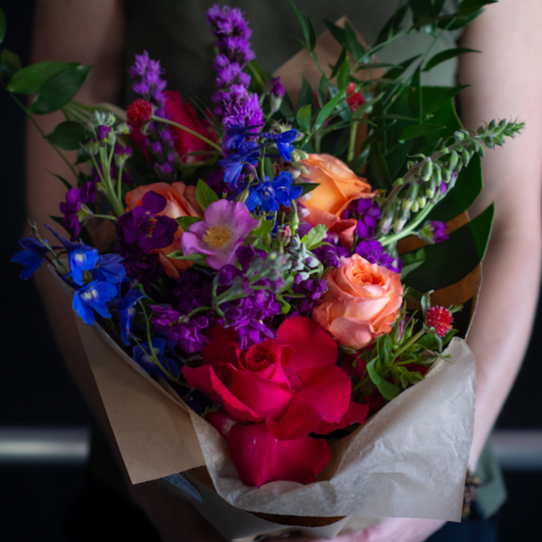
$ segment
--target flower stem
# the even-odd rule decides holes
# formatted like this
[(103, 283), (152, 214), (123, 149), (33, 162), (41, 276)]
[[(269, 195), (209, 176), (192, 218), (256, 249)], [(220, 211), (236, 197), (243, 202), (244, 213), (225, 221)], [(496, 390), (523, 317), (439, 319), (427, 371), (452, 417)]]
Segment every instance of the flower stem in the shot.
[(357, 129), (359, 124), (358, 122), (353, 122), (350, 127), (350, 132), (349, 145), (347, 153), (347, 162), (351, 162), (354, 158), (355, 146), (357, 133)]
[(213, 148), (222, 153), (222, 148), (217, 144), (205, 137), (192, 130), (169, 119), (161, 118), (162, 117), (157, 117), (153, 115), (151, 120), (162, 122), (173, 126), (187, 132), (203, 141)]

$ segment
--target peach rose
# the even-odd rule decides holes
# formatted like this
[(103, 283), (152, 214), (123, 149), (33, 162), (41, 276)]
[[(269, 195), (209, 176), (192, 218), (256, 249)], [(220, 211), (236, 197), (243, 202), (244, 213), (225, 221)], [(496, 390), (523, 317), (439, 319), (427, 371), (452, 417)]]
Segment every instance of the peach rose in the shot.
[(342, 258), (342, 266), (330, 272), (325, 278), (329, 289), (321, 298), (321, 304), (313, 310), (312, 318), (335, 338), (340, 344), (356, 349), (362, 348), (372, 343), (378, 336), (389, 333), (402, 302), (403, 289), (400, 279), (400, 275), (376, 264), (372, 264), (355, 253), (351, 258)]
[[(160, 182), (138, 187), (126, 194), (127, 212), (142, 204), (142, 198), (148, 191), (153, 191), (165, 197), (167, 201), (165, 209), (160, 214), (174, 219), (184, 216), (194, 216), (203, 217), (203, 213), (195, 198), (195, 187), (187, 186), (182, 182), (175, 182), (171, 184)], [(155, 250), (159, 255), (160, 261), (167, 275), (173, 278), (179, 278), (179, 271), (184, 271), (193, 264), (187, 261), (167, 258), (166, 255), (180, 249), (180, 239), (184, 231), (179, 227), (175, 235), (173, 243), (167, 247)]]
[(348, 248), (352, 245), (354, 230), (357, 222), (353, 219), (341, 220), (340, 215), (352, 201), (361, 198), (370, 198), (375, 196), (366, 180), (358, 176), (341, 161), (328, 154), (310, 154), (308, 158), (302, 162), (309, 170), (308, 174), (303, 176), (320, 185), (310, 193), (310, 198), (302, 203), (308, 208), (310, 213), (306, 219), (311, 225), (324, 224), (331, 232), (339, 234), (342, 244)]

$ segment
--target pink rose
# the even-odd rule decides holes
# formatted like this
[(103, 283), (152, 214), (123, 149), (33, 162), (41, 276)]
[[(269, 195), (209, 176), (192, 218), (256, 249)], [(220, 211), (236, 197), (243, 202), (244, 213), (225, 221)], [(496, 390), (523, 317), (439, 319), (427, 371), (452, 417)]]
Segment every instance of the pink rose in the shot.
[(313, 310), (312, 318), (334, 337), (340, 344), (356, 349), (360, 349), (370, 344), (379, 336), (390, 332), (402, 301), (403, 288), (400, 279), (400, 275), (376, 264), (372, 264), (355, 253), (351, 258), (342, 258), (343, 265), (327, 274), (325, 278), (329, 290), (322, 296), (320, 305)]
[[(365, 421), (368, 406), (350, 402), (351, 386), (350, 379), (337, 365), (337, 343), (311, 319), (296, 315), (286, 320), (278, 329), (276, 339), (268, 339), (245, 350), (239, 350), (235, 332), (216, 327), (210, 332), (210, 344), (203, 349), (203, 365), (194, 369), (183, 367), (182, 374), (191, 386), (210, 394), (214, 402), (223, 404), (228, 416), (212, 423), (228, 438), (233, 460), (244, 484), (259, 486), (270, 481), (284, 479), (306, 483), (314, 481), (330, 458), (329, 449), (325, 440), (314, 439), (308, 436), (311, 432), (324, 434), (352, 423)], [(265, 450), (266, 459), (261, 457), (261, 450)], [(298, 468), (304, 462), (309, 467)]]

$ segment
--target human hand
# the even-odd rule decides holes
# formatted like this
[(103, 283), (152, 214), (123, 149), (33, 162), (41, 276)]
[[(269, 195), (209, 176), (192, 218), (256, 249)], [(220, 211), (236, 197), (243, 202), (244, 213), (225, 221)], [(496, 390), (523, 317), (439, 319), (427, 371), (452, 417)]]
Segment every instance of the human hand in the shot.
[[(348, 534), (338, 536), (333, 540), (336, 542), (423, 542), (430, 536), (443, 526), (445, 522), (438, 520), (433, 520), (410, 518), (390, 518), (379, 524), (370, 528)], [(264, 540), (266, 542), (325, 542), (322, 540), (317, 540), (301, 536), (294, 536), (286, 538), (275, 537)]]

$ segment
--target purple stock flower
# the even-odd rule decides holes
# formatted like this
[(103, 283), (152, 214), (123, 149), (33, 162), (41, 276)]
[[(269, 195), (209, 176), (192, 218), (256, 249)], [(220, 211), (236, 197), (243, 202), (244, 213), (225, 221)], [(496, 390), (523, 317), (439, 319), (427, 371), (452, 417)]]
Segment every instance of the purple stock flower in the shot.
[(434, 243), (439, 243), (445, 241), (449, 239), (448, 235), (446, 234), (446, 230), (447, 226), (445, 222), (439, 221), (431, 221), (430, 223), (431, 227), (431, 231)]
[(318, 299), (328, 290), (327, 282), (322, 279), (314, 279), (306, 278), (306, 274), (302, 273), (295, 276), (294, 280), (294, 284), (292, 288), (294, 293), (303, 294), (305, 297), (299, 301), (299, 312), (303, 314), (309, 314), (311, 311), (317, 299)]
[(176, 221), (166, 216), (156, 216), (165, 208), (167, 201), (163, 196), (150, 190), (142, 197), (142, 205), (136, 207), (132, 210), (119, 217), (117, 224), (117, 231), (120, 238), (128, 244), (137, 244), (146, 255), (153, 249), (168, 247), (173, 241), (178, 226)]
[(375, 240), (367, 240), (359, 243), (356, 248), (356, 253), (368, 261), (368, 262), (382, 266), (393, 272), (398, 273), (400, 272), (400, 260), (397, 261), (383, 250), (381, 243)]
[(96, 192), (96, 187), (99, 177), (93, 181), (86, 182), (78, 188), (70, 188), (66, 194), (66, 201), (60, 203), (59, 207), (62, 214), (65, 215), (62, 221), (62, 225), (69, 231), (72, 232), (71, 239), (73, 241), (78, 238), (81, 232), (81, 222), (84, 218), (85, 213), (80, 211), (83, 204), (94, 203)]
[(364, 199), (359, 199), (357, 202), (357, 213), (359, 217), (355, 230), (355, 234), (360, 239), (370, 239), (374, 238), (378, 221), (381, 216), (381, 210), (379, 204), (375, 201), (369, 198)]
[(207, 256), (207, 264), (214, 269), (217, 270), (227, 264), (235, 262), (235, 250), (244, 242), (245, 236), (258, 225), (259, 221), (252, 218), (245, 204), (226, 200), (219, 200), (210, 204), (205, 211), (204, 220), (191, 225), (181, 238), (181, 249), (185, 255), (199, 253)]

